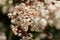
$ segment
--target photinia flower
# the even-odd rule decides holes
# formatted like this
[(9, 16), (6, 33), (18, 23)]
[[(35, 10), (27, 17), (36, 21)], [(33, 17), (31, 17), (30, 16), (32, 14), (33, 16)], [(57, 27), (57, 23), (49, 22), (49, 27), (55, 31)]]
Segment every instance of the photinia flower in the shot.
[[(22, 39), (21, 40), (30, 40), (30, 39), (33, 40), (33, 34), (31, 32), (34, 32), (35, 31), (35, 32), (43, 33), (42, 35), (40, 35), (39, 37), (42, 37), (37, 40), (40, 40), (41, 38), (45, 38), (48, 35), (44, 34), (44, 30), (48, 29), (49, 27), (48, 25), (50, 25), (50, 26), (54, 24), (54, 20), (57, 19), (57, 17), (60, 17), (55, 14), (59, 13), (59, 10), (57, 11), (58, 7), (56, 6), (58, 4), (59, 5), (59, 3), (56, 4), (55, 2), (59, 2), (55, 0), (45, 0), (42, 2), (37, 0), (33, 0), (33, 1), (32, 0), (29, 0), (27, 2), (24, 3), (20, 3), (19, 5), (15, 5), (15, 7), (13, 8), (13, 11), (8, 13), (8, 16), (11, 19), (11, 28), (12, 28), (12, 30), (14, 32), (15, 35), (22, 36)], [(52, 38), (48, 36), (48, 38)], [(57, 24), (56, 24), (56, 27), (57, 27)], [(58, 26), (60, 26), (59, 24)], [(47, 3), (47, 4), (44, 4)], [(57, 23), (60, 24), (60, 23)], [(53, 4), (55, 4), (53, 5)], [(59, 28), (59, 27), (58, 27)], [(38, 38), (38, 37), (37, 37)]]

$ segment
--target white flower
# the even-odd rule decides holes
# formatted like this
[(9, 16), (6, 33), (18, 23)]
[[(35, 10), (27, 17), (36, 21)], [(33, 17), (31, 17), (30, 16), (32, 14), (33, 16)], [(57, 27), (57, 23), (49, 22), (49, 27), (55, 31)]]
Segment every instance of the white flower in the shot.
[(47, 8), (47, 9), (51, 11), (51, 12), (56, 10), (56, 6), (51, 4), (49, 4)]
[(50, 10), (41, 9), (41, 16), (46, 18), (46, 19), (50, 17), (48, 17), (49, 11)]
[(9, 12), (8, 17), (12, 19), (14, 18), (11, 12), (10, 14)]
[(56, 28), (56, 29), (60, 29), (60, 19), (56, 19), (56, 22), (55, 20), (54, 24)]
[(55, 1), (57, 0), (43, 0), (46, 2), (44, 3), (50, 4)]
[(60, 8), (60, 1), (56, 1), (55, 4), (56, 7)]
[(35, 17), (34, 22), (38, 22), (40, 19), (40, 17)]
[(33, 35), (31, 33), (27, 34), (31, 37), (33, 37)]
[(49, 19), (48, 21), (49, 25), (53, 26), (54, 22), (54, 20)]
[(16, 26), (12, 25), (9, 27), (13, 28)]
[(55, 12), (55, 18), (58, 18), (56, 19), (60, 18), (60, 10), (58, 8)]
[(45, 28), (47, 25), (47, 20), (43, 18), (40, 20), (40, 24), (42, 29), (46, 29)]
[(11, 22), (12, 23), (14, 24), (16, 21), (16, 19), (12, 19)]
[(18, 36), (21, 36), (21, 33), (19, 33)]
[(16, 35), (18, 35), (16, 28), (12, 28), (13, 33)]
[(28, 26), (24, 27), (23, 26), (24, 31), (27, 31), (28, 30)]
[(16, 16), (17, 12), (14, 11), (12, 15), (15, 16)]
[(36, 26), (34, 25), (31, 29), (31, 31), (35, 31), (36, 30)]
[(40, 10), (42, 15), (46, 12), (44, 11), (46, 10), (42, 9)]
[(26, 4), (22, 3), (18, 6), (22, 9), (24, 9), (26, 6)]

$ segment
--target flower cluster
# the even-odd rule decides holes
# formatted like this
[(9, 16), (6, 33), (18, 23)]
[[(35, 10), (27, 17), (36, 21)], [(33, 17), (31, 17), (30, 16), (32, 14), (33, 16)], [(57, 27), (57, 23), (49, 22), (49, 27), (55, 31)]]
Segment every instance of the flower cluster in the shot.
[[(41, 36), (41, 38), (43, 38), (47, 36), (46, 34), (43, 33), (45, 29), (46, 30), (46, 29), (49, 29), (47, 27), (49, 27), (48, 25), (52, 26), (52, 25), (55, 25), (57, 29), (58, 28), (59, 29), (60, 28), (60, 25), (59, 24), (60, 24), (60, 21), (57, 21), (57, 19), (59, 19), (60, 18), (59, 14), (60, 15), (60, 5), (59, 5), (60, 4), (60, 1), (56, 1), (56, 0), (44, 0), (43, 2), (39, 0), (28, 0), (27, 2), (24, 3), (20, 3), (19, 5), (15, 5), (14, 9), (13, 9), (13, 12), (8, 13), (8, 16), (11, 19), (11, 28), (12, 28), (12, 30), (14, 32), (15, 35), (22, 36), (22, 39), (21, 40), (25, 40), (26, 39), (26, 40), (30, 40), (30, 39), (33, 40), (33, 35), (30, 33), (32, 31), (32, 32), (35, 31), (36, 32), (42, 33), (42, 36), (41, 35), (39, 37)], [(57, 22), (55, 23), (55, 21)], [(56, 24), (56, 23), (58, 23)], [(51, 38), (51, 37), (50, 38)], [(36, 40), (37, 40), (37, 39)], [(39, 40), (39, 39), (38, 40)]]

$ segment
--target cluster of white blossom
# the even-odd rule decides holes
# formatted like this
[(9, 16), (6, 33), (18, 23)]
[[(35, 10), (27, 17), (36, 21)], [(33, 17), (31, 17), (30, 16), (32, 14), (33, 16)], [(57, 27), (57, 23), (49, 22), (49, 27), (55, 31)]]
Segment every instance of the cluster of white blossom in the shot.
[[(42, 2), (38, 0), (28, 0), (28, 1), (24, 3), (20, 3), (20, 4), (15, 6), (13, 10), (13, 11), (8, 13), (8, 16), (11, 20), (11, 25), (12, 31), (13, 31), (15, 35), (22, 36), (22, 39), (20, 40), (26, 40), (24, 39), (29, 40), (29, 39), (33, 40), (32, 37), (33, 39), (33, 35), (28, 31), (32, 31), (33, 32), (34, 31), (44, 33), (42, 32), (46, 29), (47, 25), (48, 25), (52, 26), (52, 25), (56, 26), (57, 29), (60, 29), (60, 1), (52, 0), (44, 0), (44, 2)], [(43, 36), (40, 35), (42, 39), (43, 38), (46, 37), (46, 34), (42, 34)], [(40, 40), (39, 38), (38, 40)], [(31, 1), (31, 2), (30, 3), (30, 1)], [(50, 26), (48, 26), (48, 27), (49, 27)], [(37, 39), (36, 38), (36, 40), (37, 40)]]

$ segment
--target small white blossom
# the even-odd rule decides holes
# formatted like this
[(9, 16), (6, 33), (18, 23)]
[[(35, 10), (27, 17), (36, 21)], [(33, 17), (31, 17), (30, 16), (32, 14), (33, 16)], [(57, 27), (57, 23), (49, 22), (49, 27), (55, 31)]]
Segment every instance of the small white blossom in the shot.
[(43, 30), (47, 25), (47, 20), (43, 18), (40, 20), (40, 23), (42, 27)]
[(48, 5), (47, 9), (51, 11), (51, 12), (56, 10), (56, 6), (51, 4), (49, 5)]
[(58, 8), (60, 8), (60, 1), (55, 1), (55, 6)]
[(50, 4), (55, 1), (57, 0), (45, 0), (45, 3)]
[(16, 19), (12, 19), (11, 22), (11, 23), (15, 23)]
[(21, 36), (21, 33), (19, 33), (18, 36)]
[(60, 10), (59, 9), (55, 11), (55, 18), (60, 18)]
[(60, 29), (60, 19), (56, 19), (54, 23), (54, 24), (56, 28), (56, 29)]

